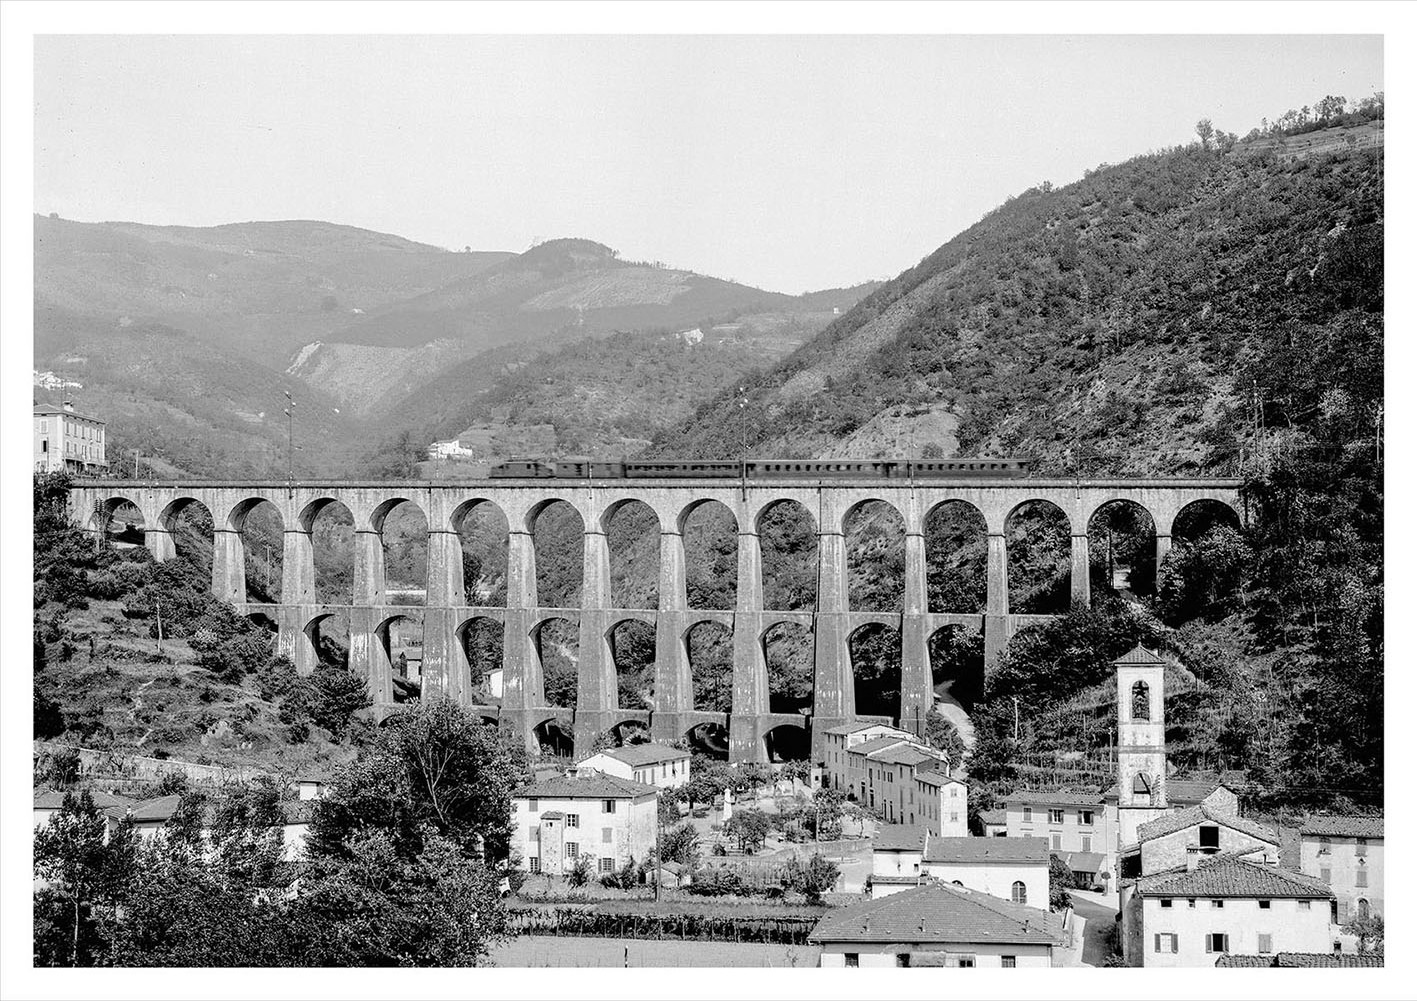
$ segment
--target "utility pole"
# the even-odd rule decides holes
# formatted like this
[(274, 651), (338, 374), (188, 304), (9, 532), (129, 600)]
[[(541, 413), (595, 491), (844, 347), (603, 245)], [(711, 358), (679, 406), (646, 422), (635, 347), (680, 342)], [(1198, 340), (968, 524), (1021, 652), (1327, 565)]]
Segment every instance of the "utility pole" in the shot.
[(1014, 716), (1014, 739), (1017, 744), (1019, 738), (1019, 697), (1013, 696)]
[(134, 480), (138, 479), (139, 473), (139, 464), (140, 450), (135, 448), (134, 450), (133, 463), (133, 472), (132, 477)]
[(155, 599), (155, 603), (157, 623), (157, 648), (159, 652), (162, 651), (163, 633), (161, 607), (160, 599)]
[(289, 391), (285, 391), (287, 403), (284, 413), (288, 420), (288, 447), (287, 451), (288, 465), (288, 485), (293, 489), (294, 479), (294, 472), (293, 455), (294, 451), (293, 438), (293, 415), (295, 404)]
[(745, 386), (739, 386), (740, 429), (741, 435), (740, 457), (741, 473), (741, 493), (744, 500), (746, 500), (746, 477), (747, 469), (746, 446), (746, 413), (747, 399)]

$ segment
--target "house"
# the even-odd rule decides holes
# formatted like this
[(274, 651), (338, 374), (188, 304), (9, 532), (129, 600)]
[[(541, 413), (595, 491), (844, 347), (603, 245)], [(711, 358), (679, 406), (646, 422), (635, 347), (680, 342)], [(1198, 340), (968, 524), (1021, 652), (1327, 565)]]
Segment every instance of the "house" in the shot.
[(1335, 924), (1345, 924), (1352, 919), (1384, 914), (1384, 830), (1382, 817), (1310, 815), (1299, 825), (1300, 869), (1304, 874), (1320, 879), (1334, 890), (1336, 911), (1332, 917)]
[(96, 417), (76, 412), (71, 402), (66, 399), (62, 406), (37, 405), (33, 407), (33, 469), (38, 473), (67, 472), (74, 474), (101, 474), (107, 472), (109, 465), (106, 456), (106, 422)]
[(848, 750), (868, 740), (884, 737), (890, 737), (909, 742), (920, 742), (915, 734), (889, 724), (876, 722), (859, 722), (832, 727), (823, 731), (824, 747), (822, 765), (823, 770), (822, 785), (845, 792), (852, 792), (854, 787), (849, 774)]
[(980, 811), (978, 815), (982, 829), (983, 837), (1007, 837), (1007, 812), (1003, 807), (990, 810)]
[(1100, 793), (1080, 791), (1025, 791), (1010, 795), (1004, 802), (1006, 836), (1010, 839), (1044, 837), (1050, 851), (1064, 857), (1102, 855), (1101, 869), (1077, 876), (1105, 882), (1116, 874), (1116, 811), (1105, 804)]
[(1310, 953), (1328, 951), (1332, 940), (1329, 919), (1332, 891), (1317, 879), (1280, 868), (1276, 860), (1265, 861), (1261, 852), (1232, 852), (1208, 857), (1193, 849), (1181, 866), (1142, 877), (1124, 887), (1122, 942), (1128, 965), (1152, 967), (1200, 967), (1216, 965), (1217, 959), (1232, 952), (1263, 956), (1283, 952)]
[(295, 778), (291, 784), (297, 794), (297, 798), (301, 800), (307, 800), (323, 798), (328, 793), (328, 783), (322, 778), (306, 776)]
[(1061, 921), (1054, 915), (980, 892), (934, 881), (826, 913), (810, 933), (807, 941), (821, 948), (821, 967), (901, 967), (918, 966), (968, 968), (1052, 967), (1054, 950), (1062, 944)]
[(1049, 906), (1049, 880), (1050, 854), (1047, 842), (1039, 837), (1019, 838), (930, 837), (926, 843), (921, 864), (922, 872), (941, 881), (991, 895), (1015, 904), (1048, 911)]
[(513, 846), (520, 850), (522, 867), (533, 874), (564, 875), (582, 854), (594, 859), (598, 873), (609, 873), (631, 860), (645, 860), (657, 846), (657, 788), (616, 776), (593, 772), (584, 776), (547, 776), (516, 792), (512, 798), (514, 831)]
[(145, 838), (152, 838), (164, 829), (167, 823), (178, 810), (181, 800), (181, 796), (174, 794), (142, 801), (132, 806), (127, 814), (139, 836)]
[(1266, 860), (1279, 863), (1281, 839), (1280, 832), (1269, 826), (1225, 813), (1205, 803), (1161, 816), (1138, 828), (1139, 845), (1123, 850), (1121, 864), (1124, 876), (1142, 876), (1173, 869), (1187, 861), (1188, 854), (1193, 848), (1201, 855), (1242, 851), (1263, 853)]
[(661, 744), (643, 743), (627, 745), (595, 753), (576, 764), (576, 774), (585, 775), (597, 772), (660, 788), (674, 788), (687, 784), (690, 778), (691, 755), (689, 751)]
[(920, 819), (929, 828), (931, 833), (944, 836), (961, 837), (968, 835), (968, 788), (965, 783), (926, 766), (927, 770), (916, 772), (914, 776), (915, 788), (914, 793), (916, 808), (911, 817)]
[[(935, 812), (940, 813), (942, 782), (922, 787), (917, 781), (917, 772), (935, 771), (947, 768), (943, 753), (933, 749), (887, 737), (867, 741), (848, 751), (852, 773), (865, 775), (863, 802), (872, 809), (877, 810), (888, 823), (915, 823), (918, 815), (922, 820), (926, 806), (933, 806)], [(955, 824), (960, 822), (959, 810), (955, 810)]]
[(888, 824), (878, 826), (872, 840), (872, 876), (916, 876), (920, 874), (926, 840), (930, 832), (926, 826), (919, 824)]
[[(135, 801), (96, 790), (89, 790), (90, 796), (96, 809), (105, 816), (109, 834), (123, 817)], [(66, 792), (57, 790), (45, 790), (34, 793), (33, 807), (34, 827), (39, 828), (46, 827), (55, 813), (61, 810)]]

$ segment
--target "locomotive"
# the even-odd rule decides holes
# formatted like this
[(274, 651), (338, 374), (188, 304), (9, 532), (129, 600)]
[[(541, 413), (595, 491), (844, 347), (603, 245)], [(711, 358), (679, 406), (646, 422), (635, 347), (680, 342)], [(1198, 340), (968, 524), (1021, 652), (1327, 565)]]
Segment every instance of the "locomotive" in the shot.
[(496, 478), (618, 479), (668, 478), (673, 479), (751, 479), (809, 478), (940, 479), (979, 477), (1025, 477), (1036, 460), (1030, 458), (881, 459), (865, 460), (830, 460), (776, 459), (738, 461), (713, 460), (682, 462), (593, 461), (588, 459), (555, 460), (530, 458), (510, 460), (491, 467), (489, 476)]

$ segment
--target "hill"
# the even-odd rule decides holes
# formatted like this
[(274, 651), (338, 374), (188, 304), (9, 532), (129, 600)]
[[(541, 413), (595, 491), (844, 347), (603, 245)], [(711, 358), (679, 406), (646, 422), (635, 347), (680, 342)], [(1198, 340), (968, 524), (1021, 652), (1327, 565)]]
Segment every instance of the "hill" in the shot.
[[(1352, 325), (1374, 323), (1382, 291), (1370, 279), (1382, 246), (1382, 164), (1371, 144), (1345, 144), (1337, 128), (1301, 137), (1311, 155), (1283, 155), (1270, 140), (1208, 148), (1195, 144), (1099, 168), (1077, 183), (1056, 189), (1043, 185), (1012, 199), (867, 298), (788, 359), (749, 382), (747, 415), (726, 392), (656, 441), (650, 453), (668, 457), (735, 455), (744, 415), (755, 455), (918, 454), (932, 443), (948, 454), (1034, 454), (1052, 471), (1078, 466), (1121, 473), (1176, 473), (1234, 469), (1253, 391), (1244, 363), (1281, 331), (1303, 325), (1341, 336)], [(1272, 386), (1268, 400), (1284, 396), (1287, 387)]]

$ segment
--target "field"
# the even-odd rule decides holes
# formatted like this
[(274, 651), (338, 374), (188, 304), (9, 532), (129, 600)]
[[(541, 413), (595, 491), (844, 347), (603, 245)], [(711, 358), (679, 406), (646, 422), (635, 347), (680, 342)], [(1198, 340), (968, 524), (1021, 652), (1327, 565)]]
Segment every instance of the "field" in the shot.
[(494, 949), (490, 957), (495, 965), (510, 967), (785, 967), (816, 968), (820, 952), (818, 947), (692, 941), (540, 936), (521, 936)]

